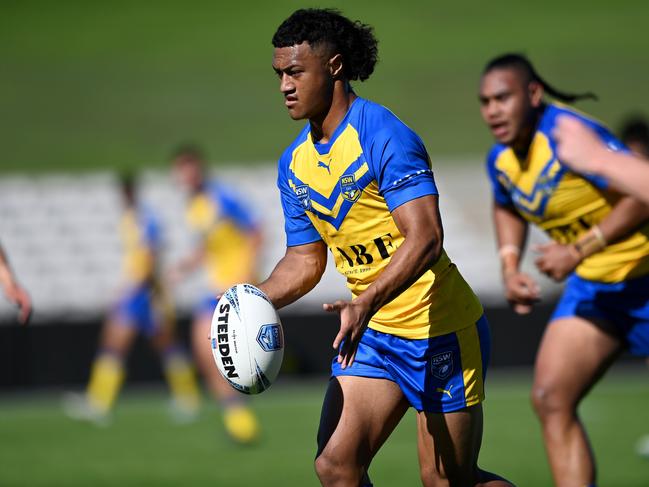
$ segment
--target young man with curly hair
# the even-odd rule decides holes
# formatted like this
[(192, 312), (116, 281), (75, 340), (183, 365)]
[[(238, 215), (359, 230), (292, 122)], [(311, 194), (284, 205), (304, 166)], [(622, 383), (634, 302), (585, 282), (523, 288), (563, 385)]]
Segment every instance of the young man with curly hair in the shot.
[(349, 82), (369, 79), (377, 59), (377, 43), (370, 26), (349, 20), (333, 10), (309, 9), (296, 11), (280, 25), (273, 38), (273, 64), (290, 118), (308, 122), (279, 159), (278, 181), (285, 218), (287, 251), (268, 279), (259, 286), (279, 309), (309, 292), (321, 278), (327, 261), (327, 247), (333, 254), (337, 268), (346, 278), (354, 299), (324, 305), (324, 310), (339, 314), (340, 330), (332, 345), (338, 350), (322, 411), (315, 469), (324, 486), (370, 486), (367, 472), (372, 459), (411, 405), (417, 410), (418, 446), (422, 483), (427, 486), (511, 485), (498, 477), (478, 469), (477, 463), (482, 434), (484, 380), (489, 354), (489, 329), (480, 303), (442, 247), (443, 233), (438, 204), (438, 193), (422, 139), (386, 108), (356, 95)]

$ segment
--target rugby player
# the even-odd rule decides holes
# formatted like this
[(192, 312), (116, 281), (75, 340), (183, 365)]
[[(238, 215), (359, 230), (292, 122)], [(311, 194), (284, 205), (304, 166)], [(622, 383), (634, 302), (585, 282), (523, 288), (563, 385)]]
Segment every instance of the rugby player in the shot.
[(287, 251), (268, 279), (259, 286), (279, 309), (309, 292), (321, 278), (327, 261), (327, 247), (333, 254), (337, 269), (345, 276), (353, 298), (323, 305), (325, 310), (339, 315), (340, 329), (332, 345), (338, 352), (332, 363), (332, 374), (322, 407), (315, 468), (323, 486), (369, 486), (368, 469), (373, 458), (410, 406), (416, 410), (421, 481), (426, 486), (511, 485), (503, 480), (478, 468), (478, 455), (482, 438), (484, 382), (490, 351), (489, 329), (481, 304), (443, 249), (443, 232), (438, 205), (438, 194), (426, 149), (420, 138), (387, 108), (357, 96), (350, 83), (369, 79), (377, 60), (377, 42), (370, 26), (349, 20), (335, 10), (305, 9), (296, 11), (279, 26), (272, 39), (274, 50), (272, 63), (289, 117), (307, 122), (279, 159), (278, 182), (285, 219)]
[(161, 356), (164, 374), (172, 394), (172, 412), (178, 421), (191, 421), (198, 413), (200, 398), (193, 367), (184, 349), (176, 338), (174, 312), (160, 279), (159, 258), (162, 245), (161, 227), (157, 216), (151, 207), (138, 201), (136, 182), (133, 174), (123, 174), (120, 185), (124, 207), (119, 230), (123, 248), (123, 283), (119, 298), (111, 310), (102, 330), (99, 349), (91, 369), (90, 379), (84, 395), (70, 394), (64, 398), (64, 408), (70, 417), (105, 425), (125, 378), (125, 361), (138, 333), (145, 335)]
[(255, 283), (258, 255), (262, 239), (260, 226), (239, 195), (223, 183), (208, 178), (205, 167), (206, 163), (205, 156), (201, 149), (193, 145), (182, 145), (172, 155), (174, 179), (189, 195), (185, 219), (195, 234), (195, 249), (175, 265), (171, 273), (171, 280), (176, 282), (202, 267), (206, 272), (210, 289), (195, 307), (192, 328), (192, 338), (194, 354), (198, 366), (212, 394), (222, 405), (224, 426), (231, 439), (242, 444), (251, 444), (259, 438), (260, 430), (257, 418), (240, 393), (234, 390), (220, 374), (214, 363), (211, 350), (206, 339), (210, 334), (211, 320), (220, 294), (231, 286), (238, 283)]
[(6, 297), (11, 303), (16, 305), (19, 309), (19, 322), (22, 324), (27, 324), (31, 315), (32, 308), (30, 296), (26, 291), (19, 283), (9, 264), (8, 259), (2, 246), (0, 246), (0, 284)]
[(540, 296), (539, 284), (519, 269), (529, 223), (536, 225), (547, 233), (553, 242), (537, 247), (536, 267), (554, 280), (567, 282), (563, 294), (545, 331), (536, 360), (532, 399), (535, 411), (541, 422), (546, 450), (555, 483), (559, 486), (595, 486), (595, 462), (577, 409), (579, 404), (623, 349), (641, 355), (649, 354), (649, 209), (634, 198), (618, 194), (605, 178), (587, 174), (582, 176), (569, 170), (557, 155), (554, 131), (558, 119), (562, 116), (577, 120), (591, 128), (601, 142), (613, 150), (623, 149), (622, 144), (601, 124), (567, 106), (546, 100), (546, 94), (559, 101), (570, 103), (594, 95), (564, 93), (548, 84), (536, 71), (528, 59), (519, 54), (505, 54), (489, 61), (482, 73), (479, 90), (482, 117), (497, 141), (487, 156), (488, 173), (493, 187), (493, 216), (501, 260), (506, 297), (518, 313), (528, 313)]

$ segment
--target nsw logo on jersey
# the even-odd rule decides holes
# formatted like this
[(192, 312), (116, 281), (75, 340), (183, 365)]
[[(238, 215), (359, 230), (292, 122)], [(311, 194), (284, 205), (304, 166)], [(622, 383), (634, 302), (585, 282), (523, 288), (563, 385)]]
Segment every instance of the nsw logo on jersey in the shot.
[(441, 380), (447, 379), (451, 374), (453, 370), (453, 351), (447, 351), (446, 352), (440, 353), (431, 357), (431, 371), (433, 376)]
[(311, 200), (309, 192), (309, 185), (302, 185), (300, 186), (296, 186), (294, 189), (295, 194), (305, 210), (311, 210)]
[(359, 198), (361, 194), (361, 191), (357, 184), (357, 183), (353, 174), (348, 174), (340, 177), (339, 181), (341, 192), (342, 197), (346, 200), (352, 202), (356, 202)]

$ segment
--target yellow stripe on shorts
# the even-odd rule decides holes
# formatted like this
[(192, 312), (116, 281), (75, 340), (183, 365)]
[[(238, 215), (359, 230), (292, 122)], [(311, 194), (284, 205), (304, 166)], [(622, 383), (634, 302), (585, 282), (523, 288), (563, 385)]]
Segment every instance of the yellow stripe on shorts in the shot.
[(483, 378), (482, 357), (477, 325), (472, 325), (456, 332), (456, 334), (459, 345), (463, 370), (463, 376), (466, 406), (471, 406), (479, 403), (484, 400), (484, 387)]

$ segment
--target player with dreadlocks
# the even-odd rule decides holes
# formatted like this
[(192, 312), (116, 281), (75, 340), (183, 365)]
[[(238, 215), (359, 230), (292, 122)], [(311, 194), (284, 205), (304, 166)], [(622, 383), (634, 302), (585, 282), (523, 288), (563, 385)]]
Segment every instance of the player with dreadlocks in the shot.
[(516, 312), (527, 314), (541, 295), (537, 283), (519, 269), (529, 223), (535, 224), (549, 235), (553, 242), (537, 247), (536, 267), (557, 282), (567, 279), (563, 294), (545, 332), (536, 360), (532, 400), (542, 426), (545, 445), (555, 482), (558, 486), (586, 486), (595, 484), (595, 465), (584, 427), (577, 413), (579, 403), (624, 348), (641, 355), (649, 354), (649, 208), (630, 196), (620, 195), (604, 178), (571, 172), (557, 156), (555, 129), (558, 120), (567, 116), (589, 126), (603, 143), (614, 151), (624, 148), (606, 128), (590, 118), (564, 105), (546, 101), (546, 94), (559, 101), (572, 103), (595, 95), (565, 93), (552, 87), (535, 70), (528, 59), (519, 54), (507, 54), (491, 60), (483, 71), (479, 91), (482, 116), (497, 141), (487, 157), (488, 172), (493, 186), (493, 212), (506, 296)]
[(489, 329), (480, 303), (442, 247), (443, 235), (436, 187), (427, 152), (420, 138), (386, 108), (356, 95), (350, 82), (369, 79), (377, 59), (377, 42), (370, 27), (347, 19), (334, 10), (309, 9), (296, 11), (279, 26), (273, 38), (273, 66), (290, 118), (307, 122), (279, 160), (278, 181), (284, 213), (287, 244), (286, 253), (267, 280), (259, 285), (278, 309), (308, 293), (320, 279), (327, 261), (327, 247), (332, 252), (338, 271), (346, 277), (353, 299), (323, 305), (325, 310), (339, 315), (340, 330), (333, 344), (338, 351), (322, 410), (315, 467), (323, 486), (370, 486), (366, 471), (375, 455), (411, 405), (417, 410), (418, 446), (421, 476), (424, 486), (502, 486), (511, 484), (478, 468), (478, 456), (482, 435), (484, 380), (489, 354)]

